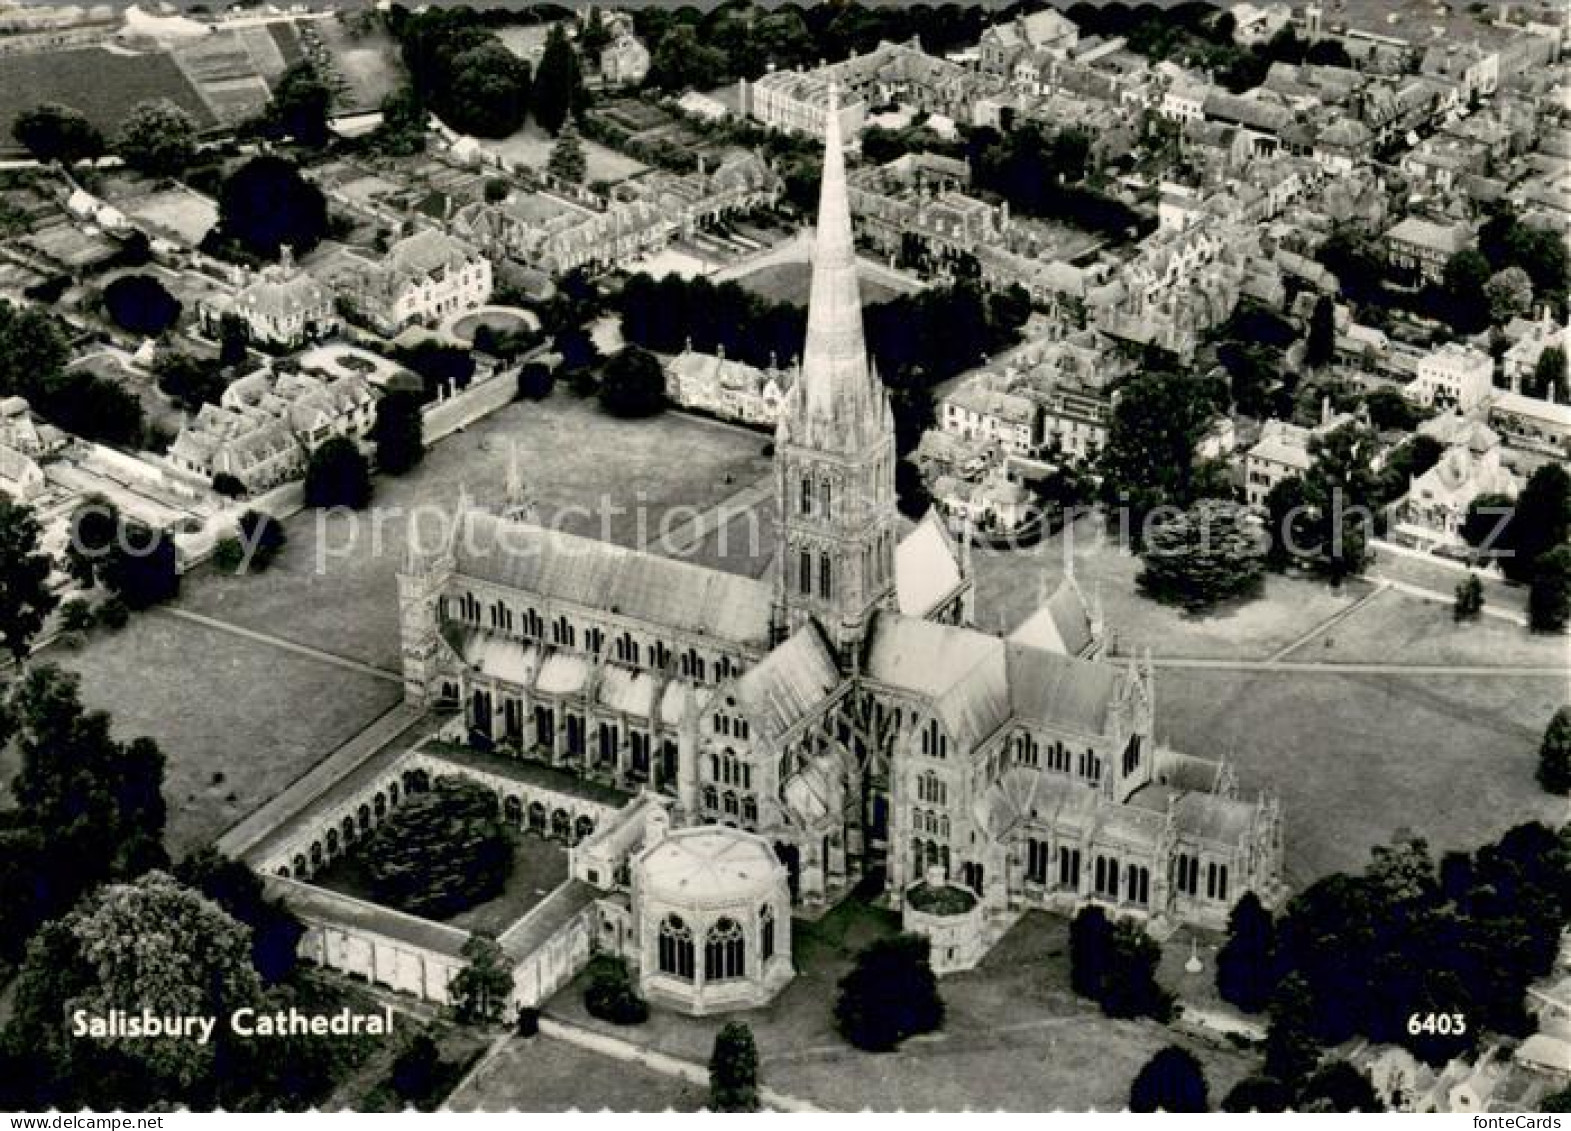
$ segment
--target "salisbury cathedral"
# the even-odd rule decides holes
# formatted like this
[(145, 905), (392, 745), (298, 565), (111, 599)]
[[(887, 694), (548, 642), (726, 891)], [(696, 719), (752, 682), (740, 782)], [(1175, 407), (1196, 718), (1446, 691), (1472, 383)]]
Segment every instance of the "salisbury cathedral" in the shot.
[(1227, 765), (1174, 752), (1154, 742), (1155, 677), (1150, 662), (1105, 655), (1100, 611), (1070, 573), (1035, 613), (1006, 637), (976, 629), (970, 557), (935, 513), (906, 530), (896, 508), (894, 427), (887, 394), (866, 351), (839, 122), (829, 114), (805, 347), (776, 436), (777, 556), (765, 581), (546, 529), (525, 508), (464, 505), (443, 547), (411, 551), (399, 577), (406, 695), (413, 705), (461, 709), (472, 743), (613, 787), (667, 797), (673, 829), (722, 826), (752, 831), (773, 847), (789, 878), (790, 899), (805, 910), (823, 906), (865, 878), (880, 878), (896, 906), (914, 883), (939, 878), (971, 890), (990, 914), (1037, 906), (1069, 910), (1086, 901), (1159, 922), (1219, 924), (1246, 890), (1272, 903), (1281, 897), (1282, 821), (1275, 799), (1242, 797)]

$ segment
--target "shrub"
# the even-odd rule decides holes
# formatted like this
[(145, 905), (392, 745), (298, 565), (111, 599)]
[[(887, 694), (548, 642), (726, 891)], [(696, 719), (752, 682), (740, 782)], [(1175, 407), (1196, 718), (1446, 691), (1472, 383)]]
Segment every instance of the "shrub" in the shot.
[(892, 938), (877, 940), (859, 953), (854, 967), (841, 981), (835, 1011), (837, 1027), (851, 1044), (866, 1051), (890, 1051), (908, 1037), (938, 1029), (943, 1024), (944, 1008), (930, 963), (930, 942), (923, 936), (904, 934)]
[(60, 610), (60, 627), (63, 632), (80, 634), (89, 631), (95, 623), (95, 613), (90, 603), (84, 599), (78, 598), (65, 603)]
[(585, 1009), (592, 1016), (619, 1025), (637, 1025), (648, 1019), (648, 1005), (638, 994), (625, 961), (617, 955), (599, 955), (590, 965), (584, 996)]
[(103, 294), (105, 309), (116, 324), (130, 333), (146, 337), (154, 337), (162, 333), (175, 323), (181, 312), (181, 305), (158, 280), (148, 275), (126, 275), (113, 280), (105, 289)]
[(117, 631), (123, 628), (128, 624), (130, 613), (129, 607), (125, 601), (116, 596), (112, 596), (100, 604), (97, 613), (97, 619), (99, 624), (112, 631)]
[(239, 499), (246, 495), (246, 488), (242, 481), (235, 476), (226, 472), (220, 472), (212, 479), (212, 489), (220, 495), (230, 499)]

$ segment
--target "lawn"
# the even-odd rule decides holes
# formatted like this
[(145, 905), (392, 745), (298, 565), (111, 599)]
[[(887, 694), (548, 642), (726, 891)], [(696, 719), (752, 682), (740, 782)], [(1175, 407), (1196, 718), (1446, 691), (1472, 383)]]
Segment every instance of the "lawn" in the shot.
[(120, 55), (94, 47), (71, 50), (7, 56), (0, 68), (0, 151), (13, 149), (12, 124), (22, 112), (44, 102), (62, 103), (78, 110), (108, 136), (114, 133), (131, 107), (146, 99), (169, 98), (192, 116), (200, 130), (214, 126), (213, 116), (194, 87), (168, 54)]
[[(835, 988), (858, 948), (898, 928), (893, 915), (848, 900), (816, 924), (793, 922), (793, 954), (799, 975), (769, 1008), (712, 1018), (688, 1018), (660, 1009), (642, 1026), (618, 1029), (588, 1017), (581, 1005), (582, 987), (576, 983), (550, 1002), (550, 1012), (693, 1061), (706, 1062), (715, 1032), (731, 1017), (747, 1021), (759, 1044), (763, 1082), (787, 1094), (834, 1110), (958, 1110), (964, 1108), (1018, 1111), (1114, 1109), (1127, 1103), (1128, 1085), (1141, 1065), (1164, 1044), (1190, 1042), (1151, 1022), (1111, 1021), (1067, 990), (1067, 922), (1038, 912), (1026, 916), (1002, 939), (979, 970), (946, 978), (940, 983), (948, 1017), (942, 1032), (911, 1040), (895, 1053), (876, 1055), (853, 1050), (831, 1027)], [(1248, 1060), (1236, 1052), (1192, 1045), (1206, 1067), (1214, 1094), (1220, 1096), (1249, 1070)]]
[[(325, 664), (154, 612), (135, 615), (127, 629), (112, 635), (96, 634), (77, 652), (49, 648), (42, 658), (80, 674), (84, 704), (111, 712), (118, 737), (152, 736), (167, 757), (164, 792), (169, 809), (166, 843), (173, 857), (207, 842), (270, 798), (400, 700), (397, 684)], [(0, 777), (8, 782), (16, 763), (2, 762)]]
[[(736, 281), (749, 291), (771, 302), (784, 302), (799, 306), (807, 306), (811, 281), (812, 266), (803, 260), (771, 264), (737, 277)], [(865, 307), (880, 304), (906, 293), (891, 286), (864, 262), (858, 272), (861, 298)]]
[(1450, 603), (1424, 600), (1391, 589), (1380, 594), (1323, 638), (1293, 655), (1293, 659), (1343, 661), (1385, 660), (1418, 664), (1564, 666), (1569, 662), (1566, 637), (1531, 634), (1521, 626), (1487, 615), (1471, 623), (1457, 624)]
[[(1160, 657), (1263, 659), (1348, 607), (1369, 591), (1363, 582), (1353, 582), (1337, 592), (1321, 582), (1268, 575), (1260, 598), (1226, 605), (1208, 614), (1194, 615), (1144, 598), (1135, 587), (1140, 561), (1100, 535), (1101, 517), (1085, 517), (1075, 524), (1073, 536), (1076, 578), (1087, 595), (1100, 597), (1109, 638), (1120, 651), (1137, 651), (1149, 647)], [(1040, 605), (1044, 592), (1050, 594), (1064, 575), (1062, 533), (1030, 547), (1002, 551), (976, 550), (977, 626), (989, 631), (1011, 630)]]
[(528, 1040), (514, 1039), (480, 1072), (448, 1100), (448, 1107), (461, 1112), (555, 1112), (575, 1110), (624, 1112), (699, 1111), (708, 1099), (705, 1089), (640, 1065), (616, 1060), (559, 1040), (538, 1036)]
[(288, 521), (289, 546), (265, 575), (237, 578), (204, 566), (186, 579), (183, 607), (390, 669), (400, 664), (395, 573), (402, 563), (408, 514), (415, 508), (438, 506), (449, 512), (461, 488), (479, 503), (500, 503), (512, 447), (516, 444), (527, 488), (539, 504), (540, 518), (573, 532), (636, 545), (640, 539), (640, 513), (646, 542), (657, 538), (666, 515), (678, 521), (688, 508), (710, 507), (768, 471), (770, 462), (762, 456), (764, 436), (672, 413), (652, 421), (622, 421), (602, 414), (594, 404), (561, 391), (545, 402), (518, 402), (434, 446), (418, 469), (403, 478), (380, 478), (376, 505), (363, 515), (325, 517), (309, 510)]
[[(533, 834), (519, 835), (514, 851), (514, 863), (502, 893), (495, 898), (441, 921), (463, 929), (499, 935), (518, 921), (568, 877), (568, 853), (558, 845)], [(316, 885), (375, 903), (364, 867), (365, 853), (362, 846), (342, 857), (312, 880)]]
[(1564, 820), (1565, 803), (1542, 792), (1533, 778), (1541, 735), (1555, 709), (1566, 700), (1566, 680), (1558, 677), (1493, 677), (1489, 678), (1167, 670), (1157, 672), (1156, 728), (1160, 740), (1184, 751), (1233, 761), (1246, 797), (1267, 786), (1276, 787), (1284, 803), (1287, 880), (1296, 890), (1333, 871), (1361, 871), (1372, 848), (1406, 829), (1426, 838), (1435, 852), (1473, 847), (1526, 820)]
[[(506, 139), (480, 141), (487, 151), (498, 155), (510, 166), (520, 166), (535, 172), (543, 172), (547, 166), (556, 140), (531, 120), (525, 127)], [(586, 184), (614, 184), (631, 178), (646, 171), (649, 167), (592, 139), (582, 138), (581, 142), (586, 160)]]

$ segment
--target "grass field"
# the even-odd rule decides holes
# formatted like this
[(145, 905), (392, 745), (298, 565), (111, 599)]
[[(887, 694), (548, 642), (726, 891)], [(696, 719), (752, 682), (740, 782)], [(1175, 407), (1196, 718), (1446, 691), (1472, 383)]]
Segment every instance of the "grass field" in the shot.
[[(1142, 1064), (1161, 1046), (1186, 1040), (1152, 1022), (1111, 1021), (1068, 990), (1067, 922), (1038, 912), (1027, 915), (1002, 939), (977, 971), (951, 976), (940, 982), (947, 1018), (942, 1032), (911, 1040), (894, 1053), (875, 1055), (854, 1050), (833, 1030), (832, 1011), (837, 982), (860, 947), (897, 928), (893, 915), (848, 900), (816, 924), (793, 922), (793, 954), (799, 975), (769, 1008), (718, 1018), (688, 1018), (658, 1009), (645, 1025), (613, 1030), (625, 1039), (698, 1062), (706, 1061), (715, 1032), (731, 1017), (746, 1021), (759, 1044), (762, 1080), (775, 1089), (833, 1110), (960, 1109), (1026, 1111), (1116, 1109), (1127, 1103), (1129, 1083)], [(1206, 1067), (1213, 1094), (1219, 1097), (1250, 1069), (1248, 1059), (1233, 1051), (1190, 1045)], [(578, 1023), (613, 1031), (582, 1012), (582, 987), (575, 985), (553, 999), (549, 1009)]]
[(541, 521), (558, 520), (563, 529), (634, 545), (640, 538), (640, 506), (647, 538), (657, 537), (664, 517), (676, 507), (707, 508), (767, 471), (762, 436), (674, 414), (651, 421), (622, 421), (602, 414), (594, 404), (560, 391), (547, 401), (517, 403), (435, 446), (418, 469), (401, 479), (379, 478), (373, 510), (354, 518), (305, 512), (288, 521), (289, 546), (266, 574), (234, 578), (205, 566), (186, 579), (184, 607), (379, 666), (397, 667), (400, 659), (395, 574), (402, 562), (409, 511), (426, 506), (451, 508), (462, 486), (477, 503), (500, 502), (512, 445), (516, 444), (527, 488), (539, 504)]
[[(498, 154), (507, 164), (525, 167), (534, 172), (542, 172), (546, 169), (555, 140), (531, 120), (525, 127), (510, 137), (500, 140), (485, 140), (480, 143), (486, 150)], [(618, 183), (646, 171), (648, 166), (588, 138), (582, 138), (582, 145), (586, 159), (586, 183)]]
[[(749, 291), (767, 300), (801, 306), (807, 306), (811, 280), (811, 264), (793, 261), (772, 264), (738, 277), (736, 281)], [(859, 271), (860, 294), (864, 305), (869, 306), (889, 301), (905, 292), (889, 285), (864, 265)]]
[[(169, 807), (167, 845), (174, 857), (209, 840), (271, 797), (397, 702), (401, 689), (395, 684), (280, 651), (158, 613), (142, 613), (118, 634), (93, 636), (78, 652), (51, 648), (40, 658), (79, 673), (84, 704), (111, 712), (118, 737), (152, 736), (166, 756), (164, 793)], [(7, 762), (2, 776), (8, 781), (16, 764)]]
[(1565, 665), (1568, 661), (1568, 643), (1564, 636), (1533, 635), (1520, 626), (1488, 615), (1466, 625), (1455, 622), (1449, 603), (1423, 600), (1390, 589), (1374, 597), (1357, 613), (1292, 658), (1341, 661), (1350, 660), (1394, 659), (1417, 664), (1519, 664), (1533, 666)]
[(1373, 846), (1389, 842), (1400, 829), (1426, 837), (1434, 851), (1473, 847), (1530, 818), (1564, 820), (1565, 802), (1545, 794), (1533, 780), (1537, 748), (1553, 710), (1567, 699), (1563, 678), (1489, 678), (1196, 671), (1158, 671), (1156, 722), (1159, 739), (1185, 751), (1234, 761), (1245, 796), (1272, 785), (1284, 804), (1287, 880), (1297, 889), (1333, 871), (1362, 870)]
[(215, 125), (212, 114), (172, 58), (165, 54), (120, 55), (92, 47), (66, 51), (7, 56), (0, 68), (0, 150), (13, 149), (12, 125), (20, 113), (44, 102), (62, 103), (78, 110), (108, 136), (115, 132), (128, 111), (141, 100), (168, 98), (190, 113), (201, 130)]
[(449, 1098), (448, 1106), (459, 1112), (557, 1112), (577, 1110), (623, 1112), (698, 1111), (708, 1099), (705, 1089), (635, 1064), (621, 1062), (558, 1040), (539, 1036), (528, 1040), (514, 1039), (460, 1091)]

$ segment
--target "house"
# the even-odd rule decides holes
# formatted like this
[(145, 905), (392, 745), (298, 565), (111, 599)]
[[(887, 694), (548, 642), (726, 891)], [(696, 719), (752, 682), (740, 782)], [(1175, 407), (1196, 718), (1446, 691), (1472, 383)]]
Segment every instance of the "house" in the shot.
[(606, 84), (612, 86), (633, 86), (643, 82), (648, 73), (651, 60), (650, 52), (641, 39), (630, 31), (623, 31), (601, 51), (599, 61), (602, 76)]
[(1071, 20), (1052, 7), (985, 28), (979, 43), (979, 68), (986, 73), (1002, 76), (1011, 76), (1022, 59), (1029, 59), (1042, 52), (1061, 57), (1067, 55), (1079, 40), (1079, 30)]
[(1404, 390), (1405, 396), (1426, 407), (1455, 408), (1467, 413), (1478, 406), (1493, 391), (1493, 360), (1486, 352), (1456, 342), (1447, 342), (1419, 359), (1416, 377)]
[(666, 391), (669, 398), (682, 407), (745, 424), (773, 428), (778, 421), (781, 408), (794, 380), (794, 371), (775, 367), (760, 369), (726, 357), (723, 346), (716, 355), (694, 351), (689, 343), (682, 353), (671, 359), (666, 368)]
[(998, 379), (979, 374), (943, 398), (938, 407), (938, 422), (941, 429), (968, 440), (982, 438), (992, 441), (1008, 452), (1020, 455), (1032, 454), (1040, 441), (1039, 414), (1036, 403), (1029, 397), (1000, 388)]
[(327, 261), (314, 273), (344, 302), (347, 316), (390, 338), (411, 325), (434, 326), (450, 316), (484, 305), (492, 295), (492, 262), (477, 249), (439, 229), (427, 228), (396, 241), (378, 261), (347, 250)]
[(1498, 432), (1507, 446), (1547, 454), (1562, 460), (1571, 459), (1571, 405), (1531, 397), (1515, 392), (1498, 393), (1488, 407), (1487, 418), (1490, 426)]
[(1291, 6), (1278, 0), (1268, 0), (1264, 3), (1243, 2), (1232, 5), (1228, 10), (1234, 19), (1233, 40), (1241, 46), (1250, 46), (1267, 42), (1291, 22), (1292, 12)]
[(249, 341), (286, 350), (295, 350), (335, 334), (341, 326), (333, 293), (309, 274), (296, 268), (286, 247), (280, 264), (267, 268), (260, 277), (247, 282), (232, 298), (221, 296), (202, 303), (199, 316), (209, 333), (218, 332), (226, 314), (238, 318), (244, 326)]
[(1001, 470), (993, 470), (978, 484), (947, 476), (935, 480), (931, 491), (934, 502), (945, 515), (958, 524), (993, 533), (1006, 534), (1020, 530), (1039, 512), (1029, 490), (1019, 483), (1006, 477)]
[(1387, 261), (1393, 269), (1407, 276), (1409, 280), (1421, 283), (1437, 283), (1441, 281), (1446, 263), (1453, 255), (1469, 246), (1472, 241), (1472, 231), (1463, 223), (1439, 223), (1416, 216), (1408, 216), (1385, 233), (1385, 250)]
[(1457, 434), (1458, 441), (1447, 448), (1437, 463), (1421, 475), (1410, 478), (1408, 491), (1397, 507), (1394, 539), (1427, 548), (1440, 546), (1463, 547), (1461, 528), (1475, 499), (1486, 494), (1515, 499), (1520, 487), (1517, 477), (1501, 463), (1502, 454), (1498, 435), (1482, 424), (1470, 423)]

